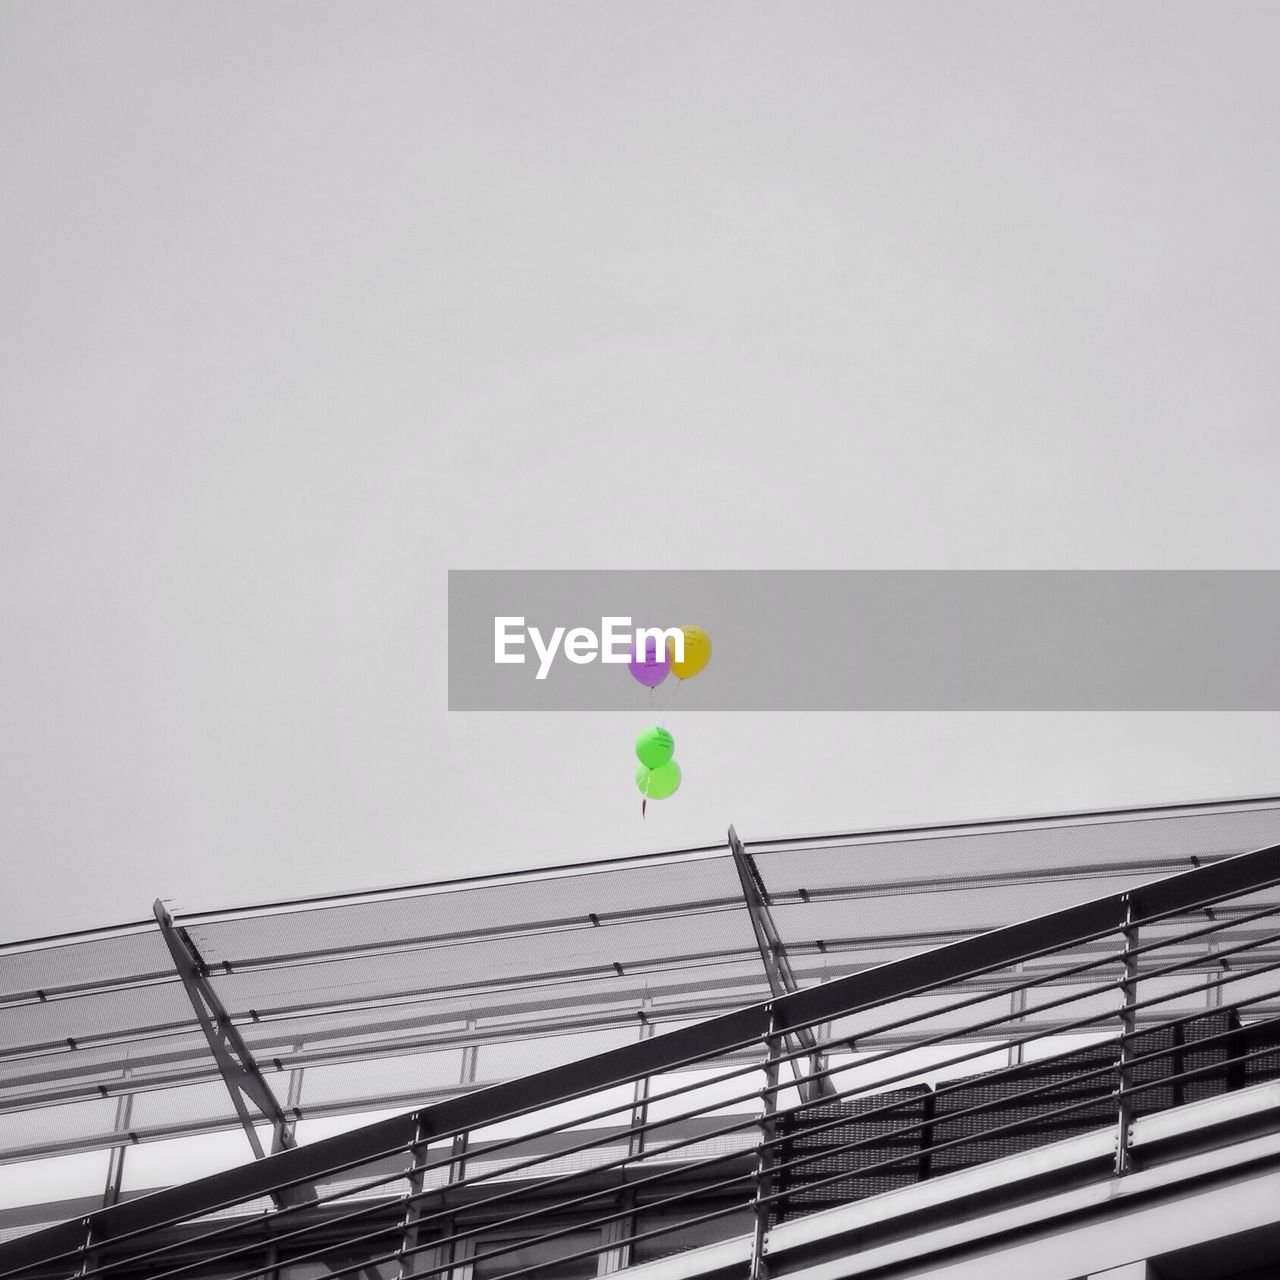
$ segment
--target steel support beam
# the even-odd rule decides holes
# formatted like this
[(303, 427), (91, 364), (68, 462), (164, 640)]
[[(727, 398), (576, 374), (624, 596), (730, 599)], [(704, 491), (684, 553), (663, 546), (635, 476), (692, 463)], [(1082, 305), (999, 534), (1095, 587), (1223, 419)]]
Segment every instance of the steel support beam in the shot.
[[(257, 1160), (267, 1155), (257, 1134), (251, 1107), (273, 1127), (272, 1155), (297, 1146), (291, 1124), (222, 1003), (208, 981), (207, 969), (185, 930), (177, 927), (161, 900), (157, 899), (152, 906), (161, 932), (244, 1131)], [(282, 1206), (316, 1199), (314, 1187), (301, 1186), (272, 1196)]]
[[(798, 991), (799, 987), (771, 913), (763, 883), (753, 860), (747, 855), (734, 827), (728, 827), (729, 844), (771, 991), (774, 1000)], [(811, 1029), (806, 1027), (785, 1035), (789, 1053), (808, 1052), (812, 1079), (800, 1087), (801, 1096), (808, 1102), (833, 1095), (836, 1091), (829, 1077), (822, 1073), (823, 1063), (821, 1051)]]
[[(119, 1141), (110, 1151), (103, 1203), (104, 1207), (109, 1207), (119, 1202), (122, 1189), (125, 1157), (131, 1139), (129, 1130), (131, 1122), (134, 1098), (132, 1092), (122, 1092), (118, 1097), (115, 1117), (114, 1132)], [(123, 1078), (126, 1082), (129, 1074), (126, 1069)]]

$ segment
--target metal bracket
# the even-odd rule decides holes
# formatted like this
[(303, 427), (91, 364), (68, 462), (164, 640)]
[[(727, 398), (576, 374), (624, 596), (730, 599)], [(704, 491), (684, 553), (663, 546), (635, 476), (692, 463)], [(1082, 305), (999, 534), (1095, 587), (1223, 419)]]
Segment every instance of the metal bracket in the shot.
[[(297, 1146), (292, 1127), (233, 1021), (207, 979), (207, 967), (184, 929), (177, 927), (161, 900), (155, 900), (152, 908), (171, 956), (255, 1157), (261, 1159), (266, 1154), (258, 1137), (249, 1104), (273, 1126), (272, 1154)], [(278, 1207), (316, 1200), (315, 1188), (304, 1185), (273, 1194)]]
[[(776, 999), (800, 989), (772, 916), (761, 878), (753, 860), (747, 854), (734, 826), (728, 827), (728, 840), (772, 995)], [(822, 1054), (811, 1028), (803, 1027), (783, 1035), (789, 1052), (807, 1051), (811, 1063), (810, 1074), (813, 1078), (800, 1087), (801, 1096), (807, 1103), (834, 1096), (836, 1091), (829, 1077), (822, 1073)]]

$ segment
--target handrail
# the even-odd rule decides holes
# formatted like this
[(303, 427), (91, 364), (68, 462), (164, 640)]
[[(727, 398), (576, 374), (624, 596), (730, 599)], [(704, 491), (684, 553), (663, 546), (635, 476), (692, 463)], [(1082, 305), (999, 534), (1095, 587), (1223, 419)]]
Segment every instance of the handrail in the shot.
[(1233, 896), (1280, 885), (1280, 843), (943, 946), (522, 1078), (500, 1083), (257, 1161), (96, 1211), (0, 1245), (0, 1271), (18, 1270), (45, 1262), (81, 1247), (88, 1231), (98, 1243), (222, 1209), (304, 1181), (314, 1182), (341, 1171), (494, 1122), (685, 1066), (711, 1056), (765, 1041), (766, 1036), (863, 1011), (891, 1000), (987, 972), (1114, 932), (1125, 924), (1140, 925)]

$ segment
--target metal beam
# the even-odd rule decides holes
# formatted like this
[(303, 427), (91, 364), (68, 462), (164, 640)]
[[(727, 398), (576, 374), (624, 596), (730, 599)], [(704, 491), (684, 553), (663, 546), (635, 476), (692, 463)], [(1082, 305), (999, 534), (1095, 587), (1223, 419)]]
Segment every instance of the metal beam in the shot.
[[(134, 1138), (130, 1131), (134, 1097), (133, 1092), (124, 1092), (118, 1096), (113, 1132), (119, 1141), (110, 1149), (107, 1178), (104, 1190), (103, 1207), (109, 1207), (119, 1202), (122, 1189), (125, 1156), (129, 1144)], [(127, 1082), (130, 1073), (127, 1066), (122, 1073), (122, 1081)]]
[[(207, 970), (185, 930), (178, 928), (161, 900), (156, 899), (152, 907), (161, 932), (255, 1157), (261, 1160), (266, 1154), (256, 1131), (250, 1105), (273, 1126), (272, 1154), (297, 1147), (293, 1128), (234, 1023), (208, 981)], [(308, 1185), (272, 1195), (280, 1207), (317, 1198), (314, 1188)]]
[[(799, 985), (772, 916), (762, 879), (754, 862), (746, 853), (734, 827), (728, 827), (729, 845), (772, 994), (775, 1000), (799, 990)], [(801, 1095), (806, 1102), (832, 1096), (836, 1091), (829, 1077), (821, 1073), (823, 1068), (822, 1054), (810, 1027), (803, 1027), (783, 1037), (791, 1053), (806, 1051), (809, 1056), (811, 1080), (800, 1086)]]

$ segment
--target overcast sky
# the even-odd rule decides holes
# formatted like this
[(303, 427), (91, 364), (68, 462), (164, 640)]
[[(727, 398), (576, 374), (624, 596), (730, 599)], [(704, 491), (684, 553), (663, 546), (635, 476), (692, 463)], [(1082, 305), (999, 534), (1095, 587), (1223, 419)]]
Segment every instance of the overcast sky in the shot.
[(1273, 715), (727, 715), (674, 718), (685, 786), (641, 823), (630, 746), (642, 715), (451, 715), (445, 710), (445, 577), (448, 567), (1278, 568), (1280, 253), (1280, 86), (1275, 3), (481, 3), (81, 3), (5, 0), (0, 18), (0, 938), (142, 918), (157, 895), (180, 909), (713, 842), (732, 820), (746, 838), (890, 823), (1280, 791), (1280, 717)]

